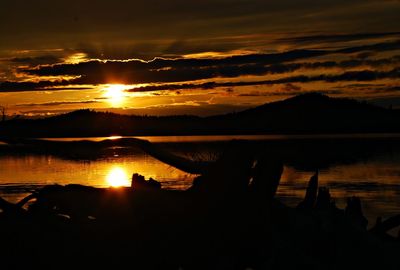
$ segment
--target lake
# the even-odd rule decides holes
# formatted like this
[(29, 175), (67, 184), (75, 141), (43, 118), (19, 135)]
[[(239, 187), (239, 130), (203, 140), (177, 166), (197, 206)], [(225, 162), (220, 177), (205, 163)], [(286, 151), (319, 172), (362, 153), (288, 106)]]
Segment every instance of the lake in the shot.
[[(232, 139), (241, 141), (251, 148), (282, 160), (285, 166), (277, 196), (284, 202), (290, 205), (296, 205), (304, 195), (307, 183), (311, 175), (318, 169), (320, 177), (320, 186), (325, 186), (329, 188), (339, 207), (345, 207), (346, 197), (359, 196), (362, 201), (364, 212), (372, 224), (377, 216), (388, 217), (400, 213), (400, 134), (345, 134), (343, 135), (322, 135), (316, 136), (280, 135), (228, 136), (176, 136), (142, 137), (160, 145), (167, 150), (192, 159), (215, 159)], [(137, 173), (156, 179), (162, 183), (163, 188), (172, 189), (185, 189), (191, 186), (192, 181), (196, 175), (189, 174), (165, 164), (137, 149), (125, 149), (121, 147), (114, 147), (90, 159), (77, 157), (73, 158), (55, 154), (19, 153), (0, 153), (0, 196), (11, 201), (17, 201), (36, 188), (48, 184), (67, 184), (72, 183), (102, 187), (122, 185), (129, 186), (131, 175)], [(110, 138), (64, 138), (50, 139), (61, 141), (85, 140), (100, 141), (106, 139), (114, 139), (119, 137)]]

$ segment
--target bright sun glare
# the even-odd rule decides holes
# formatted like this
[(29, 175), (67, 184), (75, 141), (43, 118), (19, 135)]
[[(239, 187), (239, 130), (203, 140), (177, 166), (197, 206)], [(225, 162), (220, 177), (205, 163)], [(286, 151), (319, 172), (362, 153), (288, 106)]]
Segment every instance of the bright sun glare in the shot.
[(113, 187), (130, 186), (130, 183), (129, 178), (125, 170), (120, 167), (113, 167), (109, 172), (106, 179), (108, 185)]
[(120, 84), (113, 84), (111, 85), (110, 85), (105, 88), (105, 92), (104, 97), (105, 97), (109, 100), (107, 100), (111, 105), (116, 106), (120, 105), (124, 102), (125, 96), (126, 98), (124, 91), (125, 90), (128, 88), (126, 85)]

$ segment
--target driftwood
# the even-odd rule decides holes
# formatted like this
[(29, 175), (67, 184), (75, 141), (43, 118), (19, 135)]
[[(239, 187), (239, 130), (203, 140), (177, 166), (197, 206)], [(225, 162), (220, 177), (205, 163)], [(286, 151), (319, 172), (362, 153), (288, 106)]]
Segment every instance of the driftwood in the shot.
[[(400, 263), (395, 254), (400, 252), (399, 240), (385, 233), (400, 224), (398, 216), (379, 223), (369, 232), (366, 228), (366, 220), (362, 212), (361, 201), (355, 197), (350, 198), (344, 210), (337, 208), (327, 188), (318, 187), (318, 172), (311, 177), (303, 200), (297, 208), (288, 207), (275, 198), (282, 170), (282, 163), (262, 157), (257, 157), (240, 148), (232, 147), (225, 152), (217, 162), (200, 166), (203, 173), (195, 180), (192, 187), (186, 191), (163, 190), (153, 181), (145, 180), (141, 175), (134, 175), (131, 188), (96, 188), (78, 185), (56, 185), (46, 186), (15, 205), (0, 199), (0, 231), (5, 232), (0, 249), (0, 260), (7, 269), (39, 266), (43, 269), (69, 269), (73, 267), (103, 267), (123, 268), (126, 264), (135, 269), (293, 269), (297, 268), (320, 269), (344, 269), (349, 268), (372, 269), (400, 269)], [(180, 167), (185, 162), (160, 153), (145, 143), (148, 151), (156, 151), (160, 159), (165, 158)]]
[(278, 188), (281, 176), (283, 172), (283, 163), (277, 160), (269, 159), (265, 157), (257, 158), (257, 162), (254, 168), (253, 173), (252, 180), (250, 185), (250, 189), (254, 192), (259, 192), (262, 197), (263, 195), (266, 199), (271, 200), (274, 198)]
[(304, 208), (309, 209), (313, 208), (315, 204), (317, 199), (318, 185), (318, 172), (316, 172), (310, 179), (308, 184), (304, 200), (297, 206), (300, 208)]
[(210, 162), (198, 162), (187, 159), (173, 154), (164, 150), (156, 145), (149, 142), (145, 140), (136, 139), (137, 144), (143, 151), (161, 161), (169, 165), (177, 168), (185, 172), (195, 174), (203, 174), (208, 172), (210, 166)]
[(383, 222), (381, 217), (377, 217), (377, 221), (375, 225), (370, 231), (373, 233), (379, 234), (380, 235), (384, 235), (389, 231), (395, 228), (400, 226), (400, 214), (389, 218), (384, 221)]
[(4, 212), (8, 214), (15, 215), (19, 215), (24, 213), (25, 212), (23, 208), (22, 207), (23, 205), (18, 204), (14, 204), (7, 201), (0, 197), (0, 209)]

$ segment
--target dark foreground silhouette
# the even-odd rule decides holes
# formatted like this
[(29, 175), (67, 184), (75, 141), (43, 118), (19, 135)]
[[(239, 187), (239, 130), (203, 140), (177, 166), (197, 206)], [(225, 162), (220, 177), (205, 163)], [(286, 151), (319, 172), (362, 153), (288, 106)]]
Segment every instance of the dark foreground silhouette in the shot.
[(378, 218), (375, 226), (367, 231), (367, 221), (363, 215), (360, 200), (356, 197), (349, 198), (345, 210), (338, 209), (326, 188), (318, 186), (318, 174), (312, 175), (303, 200), (294, 208), (287, 207), (274, 198), (283, 168), (282, 163), (276, 159), (261, 155), (255, 155), (236, 142), (232, 142), (216, 162), (195, 162), (172, 155), (145, 141), (141, 141), (141, 147), (156, 158), (181, 169), (199, 174), (190, 189), (185, 191), (162, 190), (157, 181), (134, 174), (131, 188), (96, 188), (78, 185), (48, 185), (15, 204), (0, 199), (0, 229), (2, 233), (0, 249), (1, 265), (6, 269), (38, 268), (43, 269), (101, 268), (124, 269), (304, 269), (399, 269), (400, 261), (397, 256), (400, 251), (400, 240), (387, 233), (400, 225), (400, 215), (384, 221)]

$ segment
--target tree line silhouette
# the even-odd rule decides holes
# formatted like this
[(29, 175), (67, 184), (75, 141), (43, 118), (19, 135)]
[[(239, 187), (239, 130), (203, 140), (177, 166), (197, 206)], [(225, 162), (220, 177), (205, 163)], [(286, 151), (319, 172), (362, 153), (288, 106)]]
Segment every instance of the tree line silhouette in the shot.
[(276, 133), (295, 134), (340, 133), (355, 133), (400, 132), (400, 114), (399, 110), (384, 108), (351, 99), (339, 98), (333, 98), (320, 94), (312, 93), (297, 96), (281, 101), (266, 104), (240, 112), (206, 117), (202, 117), (186, 115), (168, 116), (153, 116), (123, 115), (107, 112), (97, 112), (93, 110), (83, 109), (64, 114), (42, 119), (16, 119), (5, 121), (0, 124), (0, 136), (35, 137), (83, 137), (121, 135), (129, 136), (152, 135), (203, 135), (226, 134), (272, 134)]

